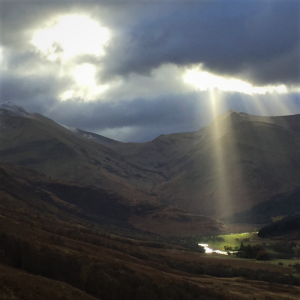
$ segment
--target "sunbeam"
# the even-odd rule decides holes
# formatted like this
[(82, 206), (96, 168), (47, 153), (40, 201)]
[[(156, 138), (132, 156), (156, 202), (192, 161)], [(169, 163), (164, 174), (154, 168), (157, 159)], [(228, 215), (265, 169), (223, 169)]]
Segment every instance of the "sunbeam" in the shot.
[(211, 133), (211, 144), (212, 150), (211, 148), (212, 168), (216, 175), (215, 181), (216, 187), (213, 197), (217, 199), (218, 207), (214, 208), (219, 212), (227, 214), (231, 212), (231, 195), (229, 181), (228, 182), (229, 176), (226, 169), (226, 156), (224, 152), (224, 145), (222, 142), (222, 135), (227, 131), (226, 128), (222, 127), (223, 123), (217, 116), (221, 105), (223, 105), (221, 99), (213, 89), (209, 89), (210, 99), (210, 105), (211, 113), (214, 119), (213, 123), (210, 125)]

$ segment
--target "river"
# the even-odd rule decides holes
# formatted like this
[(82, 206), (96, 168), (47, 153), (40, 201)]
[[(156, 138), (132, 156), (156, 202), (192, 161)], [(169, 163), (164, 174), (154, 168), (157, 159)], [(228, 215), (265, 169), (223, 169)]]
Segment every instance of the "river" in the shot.
[(202, 244), (198, 243), (198, 245), (204, 247), (205, 251), (205, 253), (215, 253), (223, 255), (228, 255), (228, 253), (224, 251), (216, 250), (214, 250), (208, 247), (208, 244)]

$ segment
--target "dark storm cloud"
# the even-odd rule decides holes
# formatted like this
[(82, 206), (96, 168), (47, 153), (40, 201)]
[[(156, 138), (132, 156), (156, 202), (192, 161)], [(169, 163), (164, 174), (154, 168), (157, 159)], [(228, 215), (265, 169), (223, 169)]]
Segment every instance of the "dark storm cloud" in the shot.
[[(151, 140), (162, 134), (166, 134), (178, 132), (188, 132), (196, 130), (210, 123), (213, 119), (212, 109), (210, 105), (209, 92), (196, 92), (183, 95), (172, 95), (154, 98), (137, 98), (133, 100), (84, 102), (69, 101), (61, 102), (51, 96), (55, 91), (51, 90), (60, 86), (50, 77), (23, 79), (5, 77), (2, 82), (1, 101), (12, 101), (30, 111), (40, 113), (54, 120), (58, 123), (96, 133), (125, 142), (143, 142)], [(231, 108), (250, 113), (260, 115), (265, 111), (272, 115), (282, 115), (281, 107), (273, 98), (268, 95), (257, 96), (257, 100), (260, 104), (259, 108), (250, 96), (237, 93), (223, 93), (218, 94), (217, 114), (224, 113), (227, 109)], [(293, 113), (300, 113), (300, 103), (299, 94), (284, 96), (277, 100)]]
[[(41, 76), (28, 76), (24, 78), (17, 76), (5, 74), (2, 74), (0, 81), (0, 102), (11, 101), (15, 103), (35, 112), (36, 111), (41, 112), (39, 111), (45, 112), (44, 106), (47, 107), (58, 101), (53, 98), (52, 94), (55, 94), (64, 87), (65, 83), (64, 80), (58, 80), (54, 77), (50, 75)], [(48, 100), (52, 99), (50, 103)]]
[(154, 123), (159, 126), (179, 124), (186, 124), (188, 119), (193, 120), (196, 118), (196, 112), (197, 102), (199, 95), (195, 93), (190, 95), (180, 96), (174, 96), (152, 99), (137, 99), (129, 101), (109, 102), (90, 102), (88, 103), (67, 101), (59, 103), (49, 115), (60, 122), (64, 121), (66, 125), (94, 131), (97, 130), (103, 130), (109, 128), (115, 128), (135, 126), (149, 126)]
[[(85, 13), (99, 20), (101, 24), (112, 30), (113, 37), (106, 50), (107, 54), (104, 61), (99, 63), (104, 69), (99, 80), (106, 80), (115, 75), (125, 75), (134, 72), (148, 74), (153, 69), (167, 63), (173, 63), (179, 65), (185, 65), (202, 63), (206, 69), (219, 74), (241, 77), (258, 85), (283, 83), (290, 84), (297, 84), (300, 80), (300, 61), (299, 57), (300, 49), (300, 20), (300, 5), (298, 1), (289, 0), (285, 1), (211, 1), (160, 3), (142, 3), (133, 2), (123, 3), (103, 1), (94, 1), (88, 3), (81, 1), (58, 3), (52, 3), (48, 1), (11, 3), (5, 2), (1, 5), (2, 45), (21, 48), (27, 46), (33, 30), (44, 24), (50, 17), (67, 13)], [(92, 60), (91, 56), (87, 62)]]
[[(124, 44), (110, 49), (110, 63), (107, 67), (111, 72), (126, 74), (132, 72), (146, 73), (150, 70), (167, 62), (184, 65), (190, 64), (203, 63), (206, 69), (220, 74), (242, 76), (257, 84), (280, 83), (298, 83), (300, 66), (299, 55), (300, 51), (299, 42), (299, 35), (300, 5), (298, 1), (264, 1), (260, 2), (242, 1), (212, 1), (204, 2), (200, 5), (193, 3), (165, 5), (156, 5), (157, 12), (161, 8), (161, 13), (155, 14), (141, 9), (140, 15), (136, 24), (129, 32)], [(113, 59), (118, 56), (117, 62)]]
[(131, 101), (75, 103), (68, 101), (60, 103), (51, 107), (44, 107), (44, 111), (47, 112), (47, 116), (62, 124), (73, 127), (96, 133), (125, 142), (143, 142), (151, 140), (162, 134), (166, 134), (178, 132), (187, 132), (196, 130), (208, 123), (211, 119), (211, 114), (207, 111), (208, 103), (200, 101), (198, 92), (183, 96), (174, 96), (152, 99), (136, 99)]
[(124, 142), (143, 142), (151, 140), (162, 134), (167, 134), (179, 132), (188, 132), (197, 130), (204, 126), (209, 124), (214, 118), (214, 113), (219, 114), (223, 113), (229, 109), (234, 109), (256, 115), (275, 115), (282, 115), (282, 104), (290, 114), (300, 113), (300, 100), (299, 95), (295, 94), (287, 95), (277, 100), (272, 98), (268, 95), (258, 95), (256, 100), (261, 104), (258, 107), (253, 101), (251, 96), (237, 93), (220, 93), (218, 99), (217, 107), (215, 112), (211, 109), (209, 95), (208, 91), (200, 93), (192, 93), (181, 96), (173, 96), (151, 99), (136, 99), (131, 101), (111, 102), (89, 102), (89, 103), (66, 101), (67, 102), (58, 102), (51, 98), (33, 102), (28, 99), (28, 103), (20, 103), (32, 111), (37, 111), (53, 119), (58, 123), (96, 133)]

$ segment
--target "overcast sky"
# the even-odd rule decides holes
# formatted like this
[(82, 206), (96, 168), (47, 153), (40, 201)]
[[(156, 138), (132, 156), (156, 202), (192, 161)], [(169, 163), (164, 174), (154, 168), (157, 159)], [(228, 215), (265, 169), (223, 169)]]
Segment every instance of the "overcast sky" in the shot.
[(145, 1), (91, 1), (19, 1), (0, 1), (0, 101), (12, 101), (31, 111), (41, 113), (64, 125), (98, 133), (122, 141), (149, 141), (161, 134), (194, 131), (211, 122), (214, 116), (229, 109), (234, 109), (248, 113), (262, 115), (280, 115), (300, 113), (300, 1), (248, 1), (244, 0), (204, 1), (167, 1), (153, 3)]

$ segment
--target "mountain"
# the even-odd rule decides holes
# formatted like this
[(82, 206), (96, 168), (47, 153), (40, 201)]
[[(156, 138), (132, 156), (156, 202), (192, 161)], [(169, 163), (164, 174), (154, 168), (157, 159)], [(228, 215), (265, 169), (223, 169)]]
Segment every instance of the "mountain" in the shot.
[(276, 194), (290, 191), (299, 185), (300, 171), (300, 115), (277, 117), (266, 117), (254, 116), (230, 110), (217, 118), (209, 125), (196, 132), (166, 135), (144, 144), (120, 144), (110, 147), (115, 151), (123, 154), (126, 159), (132, 162), (162, 173), (167, 179), (154, 187), (152, 191), (160, 201), (181, 207), (189, 211), (219, 217), (224, 217), (243, 211), (269, 199)]
[[(224, 259), (203, 253), (203, 248), (198, 246), (198, 235), (219, 235), (225, 226), (218, 220), (179, 208), (190, 206), (192, 198), (178, 198), (177, 206), (168, 204), (177, 191), (170, 192), (170, 197), (165, 199), (161, 190), (163, 185), (173, 184), (181, 176), (183, 186), (176, 187), (184, 191), (189, 183), (194, 190), (189, 194), (197, 193), (194, 176), (188, 181), (187, 175), (196, 176), (198, 162), (208, 174), (218, 174), (216, 184), (226, 170), (225, 165), (236, 166), (234, 159), (223, 162), (226, 146), (235, 145), (236, 141), (251, 141), (251, 136), (238, 139), (237, 131), (241, 123), (234, 124), (245, 115), (231, 111), (219, 117), (210, 125), (196, 132), (162, 136), (150, 142), (142, 144), (122, 143), (84, 131), (63, 126), (41, 115), (32, 113), (11, 103), (0, 104), (0, 298), (7, 299), (206, 299), (226, 299), (231, 300), (248, 299), (299, 299), (300, 282), (295, 269), (286, 266), (240, 259), (229, 256)], [(292, 130), (280, 124), (264, 122), (284, 131), (285, 135), (297, 133), (297, 120)], [(296, 140), (295, 149), (290, 144), (280, 149), (279, 153), (298, 151)], [(199, 194), (198, 209), (207, 210), (203, 195)], [(213, 162), (224, 166), (220, 169), (212, 170), (206, 169)], [(279, 182), (279, 189), (289, 188), (291, 184), (290, 177), (286, 176), (289, 186)], [(222, 154), (214, 160), (209, 155), (213, 157), (215, 153)], [(288, 165), (287, 173), (296, 171)], [(278, 149), (273, 148), (275, 158)], [(257, 164), (257, 157), (253, 156), (253, 161)]]
[[(81, 190), (86, 188), (73, 183), (57, 182), (34, 171), (19, 166), (4, 165), (0, 166), (0, 211), (0, 294), (2, 299), (160, 299), (200, 299), (221, 299), (235, 300), (244, 299), (243, 294), (256, 299), (287, 299), (298, 299), (300, 280), (294, 275), (295, 271), (291, 268), (267, 263), (257, 263), (250, 261), (231, 258), (219, 259), (200, 253), (201, 249), (195, 242), (185, 238), (170, 238), (166, 239), (140, 232), (133, 231), (129, 228), (109, 227), (105, 224), (100, 225), (96, 220), (88, 219), (83, 210), (92, 202), (86, 197), (87, 203), (71, 204), (59, 197), (68, 195), (71, 201), (70, 193), (64, 193), (65, 189), (76, 191), (72, 195), (80, 199)], [(118, 199), (110, 198), (115, 209), (122, 207)], [(114, 215), (112, 219), (119, 219), (121, 215)], [(98, 210), (95, 215), (100, 215)]]
[(243, 211), (226, 218), (226, 222), (241, 223), (257, 223), (266, 224), (271, 223), (275, 220), (279, 220), (284, 217), (292, 215), (295, 213), (300, 213), (300, 186), (291, 191), (284, 193), (279, 194), (272, 197), (268, 200), (255, 205), (249, 210)]
[(123, 156), (109, 148), (101, 144), (96, 142), (88, 136), (83, 134), (79, 131), (67, 128), (39, 114), (32, 114), (26, 111), (22, 108), (10, 103), (0, 105), (0, 162), (11, 163), (28, 167), (59, 179), (72, 180), (86, 184), (90, 184), (110, 190), (118, 191), (124, 195), (129, 197), (132, 201), (140, 199), (152, 199), (147, 189), (154, 184), (161, 181), (160, 176), (156, 173), (143, 169), (124, 160)]
[(91, 185), (121, 195), (131, 205), (152, 201), (173, 206), (193, 214), (207, 215), (216, 218), (222, 218), (248, 210), (278, 194), (291, 191), (299, 185), (300, 171), (300, 115), (269, 117), (255, 116), (231, 110), (219, 116), (209, 125), (195, 132), (164, 135), (145, 143), (123, 143), (78, 129), (65, 127), (39, 114), (33, 114), (11, 103), (0, 104), (0, 162), (19, 165), (31, 168), (60, 180), (70, 180), (85, 185)]
[(79, 184), (75, 182), (56, 180), (33, 170), (19, 166), (15, 166), (8, 164), (0, 164), (0, 210), (11, 215), (22, 213), (26, 213), (32, 219), (38, 218), (42, 214), (45, 221), (48, 218), (55, 218), (61, 220), (80, 224), (84, 222), (92, 222), (109, 227), (114, 226), (125, 228), (132, 231), (146, 231), (165, 236), (184, 236), (206, 234), (220, 234), (224, 228), (224, 224), (210, 217), (191, 214), (181, 209), (154, 201), (141, 201), (138, 203), (132, 203), (118, 193), (112, 192), (96, 187)]
[(293, 235), (290, 240), (297, 240), (299, 239), (300, 219), (300, 214), (296, 213), (283, 218), (260, 229), (258, 235), (258, 236), (263, 238), (273, 236), (284, 236)]

